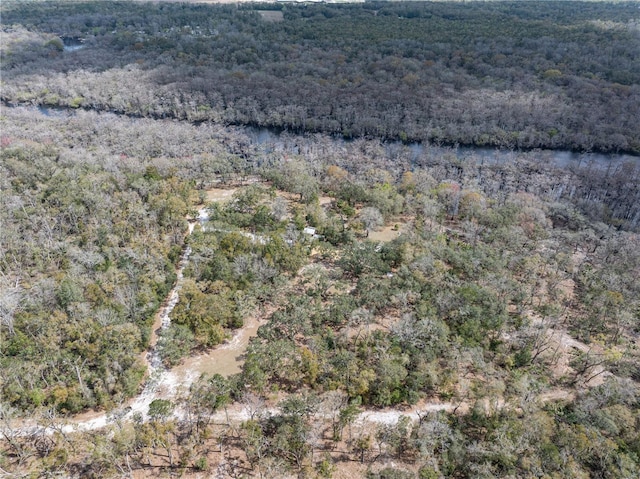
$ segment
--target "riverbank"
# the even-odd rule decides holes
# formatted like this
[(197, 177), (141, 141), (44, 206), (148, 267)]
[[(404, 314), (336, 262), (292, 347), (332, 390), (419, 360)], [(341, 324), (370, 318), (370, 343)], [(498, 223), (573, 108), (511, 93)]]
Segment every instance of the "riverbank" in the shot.
[[(300, 128), (289, 129), (250, 123), (246, 124), (236, 123), (224, 123), (223, 127), (239, 129), (258, 145), (278, 144), (283, 136), (303, 138), (316, 135), (322, 135), (337, 143), (350, 142), (361, 140), (378, 142), (389, 151), (400, 148), (408, 148), (416, 161), (424, 150), (435, 154), (453, 153), (459, 159), (476, 156), (482, 161), (500, 160), (515, 155), (534, 153), (546, 158), (551, 158), (561, 167), (583, 162), (590, 163), (640, 161), (640, 150), (621, 151), (617, 149), (613, 151), (604, 149), (593, 148), (588, 151), (568, 148), (562, 144), (553, 148), (543, 145), (533, 148), (519, 148), (514, 146), (466, 143), (448, 143), (441, 141), (434, 142), (415, 140), (408, 138), (363, 136), (359, 137), (347, 136), (319, 130), (307, 130)], [(145, 115), (110, 108), (41, 104), (35, 104), (28, 102), (16, 102), (0, 97), (1, 106), (8, 108), (37, 108), (43, 115), (62, 114), (72, 115), (78, 111), (91, 111), (104, 114), (111, 114), (136, 119), (164, 120), (185, 122), (196, 126), (208, 123), (216, 123), (209, 120), (195, 120), (163, 114), (150, 113)]]

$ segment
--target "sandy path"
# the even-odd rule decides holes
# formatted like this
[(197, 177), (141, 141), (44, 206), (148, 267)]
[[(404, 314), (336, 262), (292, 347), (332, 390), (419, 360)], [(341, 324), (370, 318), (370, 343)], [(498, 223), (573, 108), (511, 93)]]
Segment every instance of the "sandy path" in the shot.
[[(145, 417), (151, 402), (158, 398), (175, 400), (181, 397), (202, 374), (220, 374), (226, 377), (241, 371), (244, 353), (251, 337), (255, 336), (259, 327), (273, 311), (265, 311), (261, 314), (250, 317), (228, 342), (214, 349), (189, 357), (180, 365), (170, 370), (165, 370), (155, 349), (159, 331), (169, 325), (171, 311), (178, 301), (183, 271), (188, 261), (190, 249), (186, 248), (178, 267), (178, 279), (167, 300), (157, 315), (151, 340), (152, 348), (144, 355), (149, 368), (149, 377), (142, 393), (113, 413), (90, 411), (65, 420), (53, 421), (56, 427), (43, 427), (34, 423), (22, 422), (10, 434), (24, 435), (35, 432), (51, 433), (56, 430), (65, 432), (94, 430), (103, 428), (117, 419), (131, 420), (134, 414), (138, 413)], [(434, 401), (424, 401), (410, 408), (400, 409), (366, 410), (360, 413), (356, 420), (361, 423), (395, 424), (402, 415), (417, 421), (424, 413), (440, 411), (464, 413), (470, 410), (470, 402), (453, 403)], [(567, 371), (571, 349), (585, 352), (591, 351), (591, 347), (571, 337), (566, 331), (548, 328), (546, 333), (562, 348), (560, 360)], [(227, 411), (219, 411), (211, 418), (215, 422), (224, 423), (228, 420), (238, 422), (249, 419), (251, 413), (242, 405), (237, 403), (230, 406)], [(575, 392), (563, 389), (556, 389), (540, 393), (535, 400), (542, 402), (574, 399)], [(228, 201), (238, 188), (217, 188), (207, 191), (207, 201)], [(593, 386), (600, 384), (609, 373), (603, 370), (587, 384)], [(198, 223), (205, 225), (208, 216), (206, 208), (199, 210)], [(529, 316), (533, 325), (543, 326), (543, 320), (530, 312)], [(500, 398), (495, 406), (499, 408), (509, 405)], [(265, 414), (276, 414), (278, 409), (265, 409)], [(190, 222), (189, 235), (193, 232), (196, 222)], [(183, 415), (178, 408), (174, 415), (179, 418)], [(388, 232), (397, 235), (397, 231)]]
[[(553, 374), (557, 377), (565, 376), (571, 374), (575, 374), (575, 370), (570, 365), (573, 356), (575, 351), (596, 356), (600, 356), (605, 353), (599, 345), (588, 345), (570, 336), (567, 331), (549, 326), (546, 326), (543, 319), (529, 311), (527, 314), (531, 321), (532, 325), (540, 327), (546, 327), (546, 334), (549, 340), (556, 346), (550, 349), (556, 355), (552, 370)], [(594, 387), (602, 384), (607, 379), (605, 378), (614, 375), (602, 365), (594, 365), (586, 375), (590, 378), (582, 385), (589, 387)], [(571, 393), (567, 392), (567, 397)]]

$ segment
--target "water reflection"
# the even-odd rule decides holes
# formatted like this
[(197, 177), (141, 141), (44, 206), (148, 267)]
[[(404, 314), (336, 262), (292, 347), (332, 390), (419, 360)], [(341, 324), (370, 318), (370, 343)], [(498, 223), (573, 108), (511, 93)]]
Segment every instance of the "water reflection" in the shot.
[(84, 39), (76, 37), (61, 37), (63, 44), (63, 51), (68, 52), (76, 51), (86, 47), (84, 43)]
[[(617, 167), (629, 162), (634, 163), (640, 161), (640, 157), (626, 154), (604, 153), (584, 153), (565, 150), (541, 150), (523, 151), (485, 147), (459, 146), (440, 146), (416, 142), (384, 141), (380, 143), (388, 158), (408, 158), (413, 166), (428, 166), (431, 160), (446, 156), (461, 162), (475, 162), (479, 164), (502, 164), (512, 162), (519, 157), (523, 157), (560, 168), (572, 169), (582, 167), (602, 169)], [(304, 155), (314, 138), (322, 135), (292, 133), (271, 128), (246, 126), (236, 127), (237, 131), (245, 135), (249, 143), (260, 146), (265, 153), (281, 152), (296, 155)], [(38, 111), (45, 116), (56, 117), (67, 117), (76, 114), (76, 110), (66, 107), (38, 106)], [(360, 140), (346, 139), (340, 136), (322, 136), (324, 140), (343, 147)]]
[[(571, 168), (587, 166), (602, 169), (617, 166), (627, 162), (639, 162), (639, 157), (625, 154), (603, 153), (584, 153), (565, 150), (540, 150), (524, 151), (486, 147), (460, 146), (440, 146), (415, 142), (386, 141), (381, 144), (389, 158), (407, 157), (414, 166), (427, 166), (430, 159), (443, 157), (448, 155), (453, 159), (463, 162), (474, 162), (488, 165), (509, 163), (522, 156), (537, 160), (546, 165), (551, 165), (561, 168)], [(243, 129), (250, 141), (263, 147), (266, 152), (282, 151), (294, 154), (302, 154), (301, 140), (308, 137), (268, 128), (256, 127), (245, 127)], [(345, 146), (357, 140), (345, 139), (336, 135), (331, 141)]]

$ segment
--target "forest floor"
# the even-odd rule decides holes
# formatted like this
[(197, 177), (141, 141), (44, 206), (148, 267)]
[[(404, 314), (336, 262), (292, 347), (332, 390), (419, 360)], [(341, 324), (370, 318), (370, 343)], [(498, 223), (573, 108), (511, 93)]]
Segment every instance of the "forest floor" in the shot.
[[(134, 411), (145, 415), (149, 404), (155, 399), (165, 399), (174, 400), (187, 390), (203, 374), (219, 374), (226, 377), (241, 371), (244, 360), (243, 356), (251, 338), (256, 335), (259, 327), (266, 322), (276, 308), (271, 305), (244, 319), (245, 323), (227, 342), (212, 349), (197, 353), (185, 359), (177, 366), (169, 370), (159, 370), (150, 380), (153, 384), (152, 388), (147, 387), (140, 395), (126, 403), (122, 408), (129, 418)], [(553, 376), (557, 379), (565, 378), (574, 372), (569, 364), (575, 351), (602, 353), (594, 350), (594, 346), (585, 344), (571, 337), (567, 331), (558, 327), (546, 325), (542, 318), (530, 310), (525, 313), (534, 327), (544, 328), (548, 341), (545, 346), (548, 351), (546, 360), (550, 363)], [(445, 411), (466, 414), (473, 405), (464, 399), (456, 402), (443, 402), (436, 398), (430, 398), (411, 407), (363, 411), (356, 420), (361, 423), (373, 423), (394, 424), (403, 415), (417, 420), (421, 414), (432, 411)], [(107, 413), (98, 411), (89, 411), (60, 421), (65, 431), (98, 429), (107, 425), (114, 418)], [(370, 240), (383, 242), (391, 240), (401, 234), (410, 222), (410, 218), (402, 218), (369, 235)], [(244, 405), (236, 403), (212, 418), (214, 422), (234, 421), (239, 422), (249, 419), (249, 415)], [(568, 387), (556, 387), (540, 393), (537, 399), (542, 402), (573, 399), (576, 389)], [(237, 185), (211, 188), (206, 191), (207, 202), (229, 201), (241, 187)], [(600, 366), (596, 366), (589, 381), (580, 386), (593, 387), (601, 384), (610, 373)], [(363, 329), (373, 330), (389, 328), (389, 318), (382, 322), (377, 318), (371, 324), (357, 328), (351, 328), (346, 334), (353, 335), (361, 333)], [(173, 289), (157, 315), (151, 342), (152, 347), (156, 344), (158, 331), (162, 328), (162, 316), (166, 315), (167, 304), (174, 291)], [(562, 286), (563, 291), (570, 299), (573, 295), (573, 280), (565, 280)], [(300, 274), (292, 279), (289, 289), (298, 288)], [(326, 268), (332, 266), (323, 263), (321, 258), (316, 255), (314, 264)], [(325, 208), (331, 204), (331, 198), (323, 197), (320, 202)], [(275, 411), (276, 400), (266, 404), (270, 410)], [(289, 200), (295, 201), (295, 195), (280, 193)], [(584, 260), (578, 252), (573, 261)], [(149, 366), (149, 352), (145, 356), (145, 363)], [(498, 407), (506, 403), (503, 399), (498, 399)], [(178, 408), (175, 416), (182, 414)]]
[[(244, 324), (227, 342), (212, 349), (193, 354), (171, 369), (158, 368), (153, 372), (151, 351), (145, 354), (144, 361), (152, 373), (142, 393), (113, 412), (89, 411), (67, 418), (52, 418), (47, 425), (30, 421), (14, 422), (2, 432), (11, 435), (21, 435), (39, 431), (48, 434), (98, 430), (117, 422), (127, 429), (132, 427), (131, 419), (134, 413), (146, 414), (150, 403), (156, 399), (166, 399), (178, 403), (173, 414), (178, 421), (187, 415), (178, 402), (201, 375), (219, 374), (226, 377), (241, 371), (249, 341), (278, 307), (271, 303), (245, 318)], [(393, 426), (404, 416), (415, 422), (428, 414), (442, 411), (462, 415), (479, 406), (490, 412), (506, 408), (519, 408), (517, 404), (500, 395), (477, 402), (466, 395), (459, 384), (452, 399), (447, 401), (437, 397), (424, 398), (414, 405), (390, 408), (361, 410), (340, 441), (334, 442), (328, 425), (336, 411), (319, 411), (315, 414), (318, 430), (317, 452), (314, 457), (316, 462), (322, 460), (322, 454), (330, 456), (335, 467), (332, 478), (364, 477), (371, 468), (380, 469), (393, 463), (372, 445), (363, 461), (354, 460), (351, 437), (362, 437), (385, 425)], [(596, 363), (586, 376), (587, 381), (569, 381), (576, 375), (571, 363), (577, 353), (603, 355), (603, 347), (584, 343), (571, 336), (559, 318), (552, 322), (532, 309), (522, 312), (532, 328), (538, 329), (542, 336), (540, 362), (551, 371), (552, 384), (532, 395), (526, 400), (542, 404), (554, 401), (572, 401), (580, 391), (600, 385), (612, 373)], [(179, 476), (192, 479), (236, 477), (240, 474), (256, 474), (247, 468), (248, 462), (237, 434), (241, 423), (250, 419), (256, 412), (255, 405), (236, 401), (211, 416), (212, 434), (207, 441), (208, 471), (181, 470)], [(147, 466), (130, 472), (130, 477), (143, 479), (159, 477), (176, 477), (177, 470), (170, 467), (168, 456), (154, 453)], [(314, 267), (320, 268), (331, 277), (336, 266), (320, 254), (311, 254), (311, 262), (292, 278), (284, 294), (302, 294), (306, 286), (303, 281), (306, 271)], [(403, 217), (370, 234), (368, 239), (381, 242), (390, 241), (409, 228), (412, 218)], [(383, 317), (374, 317), (368, 324), (346, 327), (346, 334), (353, 336), (367, 330), (388, 329), (400, 318), (392, 312)], [(231, 185), (208, 189), (205, 196), (207, 202), (229, 201), (243, 186)], [(272, 392), (260, 407), (259, 415), (267, 416), (279, 413), (278, 405), (287, 395), (280, 392)], [(163, 326), (163, 319), (179, 284), (179, 280), (158, 313), (151, 342), (152, 349), (156, 345), (158, 332)], [(567, 301), (573, 301), (575, 283), (571, 279), (566, 279), (557, 286)], [(327, 290), (327, 294), (343, 294), (355, 285), (347, 282), (335, 284)], [(533, 296), (541, 301), (545, 299), (546, 283)], [(322, 207), (330, 207), (332, 199), (325, 196), (319, 200)], [(574, 263), (584, 262), (584, 254), (578, 251), (573, 258)], [(278, 193), (292, 203), (296, 201), (295, 195)], [(459, 233), (451, 224), (446, 230)], [(227, 444), (221, 443), (220, 437), (226, 437)], [(201, 204), (201, 218), (206, 217)], [(196, 223), (191, 221), (190, 233)], [(412, 467), (403, 463), (402, 467)]]
[(257, 335), (258, 328), (262, 325), (273, 312), (273, 308), (268, 308), (244, 319), (244, 326), (238, 330), (230, 340), (219, 346), (210, 350), (201, 352), (187, 358), (179, 365), (171, 369), (171, 373), (176, 378), (177, 384), (184, 386), (189, 385), (201, 375), (205, 374), (210, 376), (216, 374), (226, 377), (240, 372), (244, 361), (243, 356), (251, 338)]
[[(332, 444), (329, 430), (325, 429), (319, 432), (318, 450), (323, 450), (325, 455), (330, 456), (335, 467), (332, 477), (342, 479), (365, 476), (368, 470), (398, 465), (383, 456), (377, 457), (375, 448), (371, 449), (362, 462), (354, 460), (349, 437), (360, 437), (373, 429), (371, 425), (394, 425), (404, 416), (416, 422), (429, 413), (441, 411), (460, 414), (468, 414), (473, 406), (471, 401), (463, 399), (452, 402), (442, 401), (437, 398), (426, 398), (414, 405), (397, 408), (373, 409), (362, 411), (339, 442)], [(229, 357), (228, 352), (240, 353), (246, 346), (246, 340), (257, 332), (257, 328), (273, 310), (268, 310), (259, 316), (250, 318), (243, 329), (231, 342), (207, 353), (190, 358), (170, 372), (175, 375), (178, 371), (186, 378), (185, 385), (194, 377), (194, 372), (216, 372), (225, 375), (240, 369), (239, 357)], [(570, 363), (575, 352), (587, 353), (594, 350), (594, 346), (578, 341), (559, 325), (550, 326), (532, 310), (524, 312), (532, 326), (543, 329), (546, 338), (544, 342), (546, 350), (543, 358), (550, 367), (554, 378), (560, 380), (574, 373)], [(222, 478), (233, 477), (242, 472), (246, 459), (241, 448), (230, 444), (224, 446), (212, 439), (209, 456), (211, 469), (207, 472), (183, 471), (181, 477), (196, 479), (208, 477)], [(593, 372), (590, 380), (580, 385), (553, 387), (540, 392), (533, 400), (540, 403), (555, 401), (570, 401), (576, 398), (577, 386), (589, 388), (599, 386), (610, 373), (599, 365)], [(211, 416), (212, 422), (221, 432), (237, 426), (248, 419), (256, 412), (243, 403), (235, 403)], [(158, 472), (166, 470), (167, 464), (159, 461), (147, 470), (136, 471), (132, 477), (143, 479), (158, 477)], [(403, 230), (389, 224), (377, 235), (371, 234), (368, 238), (377, 241), (390, 241)], [(278, 413), (277, 405), (286, 395), (280, 393), (268, 398), (259, 414), (265, 415)], [(570, 300), (573, 296), (574, 280), (565, 280), (561, 286), (563, 293)], [(508, 407), (504, 398), (499, 397), (491, 404), (484, 404), (485, 409)], [(373, 329), (389, 327), (375, 320), (368, 328)], [(325, 424), (329, 417), (318, 412), (318, 424)], [(211, 198), (226, 197), (224, 192), (216, 192)], [(292, 281), (292, 287), (298, 287), (300, 275)], [(222, 360), (221, 365), (210, 364), (216, 357)], [(312, 263), (326, 269), (332, 265)], [(322, 456), (317, 452), (315, 461), (322, 460)], [(412, 469), (410, 464), (402, 464), (403, 468)], [(354, 329), (351, 334), (357, 334), (359, 330)], [(585, 259), (576, 257), (574, 261)]]

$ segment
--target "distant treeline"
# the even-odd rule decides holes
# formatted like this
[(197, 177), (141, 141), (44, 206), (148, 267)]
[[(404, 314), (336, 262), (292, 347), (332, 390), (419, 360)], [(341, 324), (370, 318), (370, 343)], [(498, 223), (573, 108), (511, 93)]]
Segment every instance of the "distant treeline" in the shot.
[[(343, 5), (199, 5), (114, 2), (56, 3), (11, 2), (3, 5), (3, 100), (90, 108), (150, 116), (244, 124), (363, 137), (427, 141), (444, 144), (489, 145), (512, 148), (559, 148), (583, 150), (640, 152), (640, 62), (636, 61), (640, 48), (639, 11), (635, 2), (610, 4), (585, 2), (371, 3)], [(67, 52), (60, 37), (84, 39), (83, 48)], [(282, 15), (260, 15), (257, 8), (281, 10)]]

